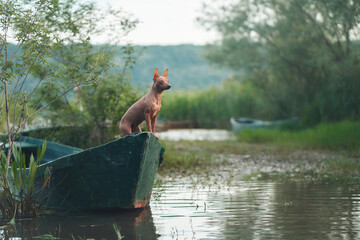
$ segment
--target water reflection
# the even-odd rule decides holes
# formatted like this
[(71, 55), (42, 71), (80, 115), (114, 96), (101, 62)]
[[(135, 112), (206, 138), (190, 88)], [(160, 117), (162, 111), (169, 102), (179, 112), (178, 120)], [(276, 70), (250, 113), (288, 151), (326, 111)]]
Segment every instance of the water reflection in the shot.
[(120, 228), (120, 232), (124, 239), (156, 239), (156, 233), (151, 211), (150, 207), (144, 209), (127, 211), (117, 211), (95, 212), (88, 213), (59, 215), (57, 214), (46, 215), (39, 217), (34, 220), (26, 220), (18, 221), (14, 229), (10, 229), (3, 231), (3, 235), (1, 239), (31, 239), (38, 236), (46, 234), (50, 234), (55, 237), (62, 239), (117, 239), (116, 233), (113, 226), (114, 223)]
[(120, 232), (124, 236), (124, 240), (143, 239), (178, 239), (237, 239), (360, 239), (360, 192), (350, 192), (336, 186), (288, 183), (235, 181), (230, 184), (194, 184), (192, 180), (180, 179), (174, 181), (166, 180), (164, 184), (158, 185), (154, 188), (151, 207), (135, 211), (97, 212), (77, 214), (48, 215), (42, 216), (34, 220), (27, 220), (17, 221), (16, 229), (3, 230), (0, 239), (30, 239), (36, 236), (50, 233), (54, 236), (63, 239), (117, 239), (113, 226), (114, 223), (121, 228)]

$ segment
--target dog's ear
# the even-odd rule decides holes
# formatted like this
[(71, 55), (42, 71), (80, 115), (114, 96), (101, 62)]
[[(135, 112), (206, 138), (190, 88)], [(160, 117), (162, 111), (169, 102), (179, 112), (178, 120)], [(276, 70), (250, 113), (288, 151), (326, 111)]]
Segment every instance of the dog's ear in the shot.
[(154, 78), (154, 80), (159, 77), (158, 70), (156, 67), (154, 74), (153, 80)]
[(167, 78), (168, 73), (168, 69), (166, 69), (163, 75), (163, 77)]

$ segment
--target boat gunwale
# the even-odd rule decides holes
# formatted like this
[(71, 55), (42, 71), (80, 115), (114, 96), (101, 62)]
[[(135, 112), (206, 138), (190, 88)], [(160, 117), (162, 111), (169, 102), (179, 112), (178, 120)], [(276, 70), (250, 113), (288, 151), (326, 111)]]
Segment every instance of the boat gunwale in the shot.
[[(82, 154), (86, 152), (93, 151), (96, 149), (101, 148), (108, 145), (113, 144), (117, 142), (126, 141), (127, 138), (136, 137), (142, 135), (147, 135), (146, 139), (150, 139), (151, 134), (153, 133), (147, 132), (140, 132), (138, 133), (134, 133), (118, 139), (111, 141), (101, 145), (92, 147), (85, 149), (78, 148), (67, 145), (49, 141), (46, 142), (51, 144), (58, 145), (62, 147), (66, 147), (71, 148), (75, 150), (79, 150), (79, 152), (64, 155), (60, 157), (41, 163), (38, 167), (45, 167), (48, 165), (53, 164), (68, 157), (73, 156), (80, 154)], [(19, 138), (26, 138), (33, 139), (41, 141), (45, 141), (43, 140), (26, 136), (22, 136)], [(65, 168), (71, 166), (71, 164), (67, 165), (60, 168)], [(9, 165), (9, 169), (10, 171), (10, 167)], [(30, 168), (26, 168), (27, 170)]]

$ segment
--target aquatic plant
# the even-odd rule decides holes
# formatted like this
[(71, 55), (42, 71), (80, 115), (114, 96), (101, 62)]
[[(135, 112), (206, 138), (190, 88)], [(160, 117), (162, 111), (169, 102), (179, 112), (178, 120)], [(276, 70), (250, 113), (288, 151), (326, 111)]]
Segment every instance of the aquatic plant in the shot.
[(207, 167), (211, 166), (216, 164), (212, 160), (211, 152), (205, 151), (201, 151), (195, 148), (186, 148), (185, 152), (183, 147), (187, 145), (190, 142), (173, 142), (169, 141), (167, 142), (161, 141), (162, 145), (166, 148), (164, 160), (165, 159), (167, 160), (163, 162), (163, 166), (159, 170), (160, 172), (167, 171), (179, 171), (183, 173), (188, 172), (193, 172), (195, 173), (205, 169)]
[(113, 226), (115, 232), (117, 236), (117, 239), (120, 240), (124, 238), (124, 236), (122, 236), (120, 232), (121, 228), (122, 227), (118, 227), (116, 223), (114, 223)]
[(37, 236), (34, 238), (39, 239), (45, 239), (52, 240), (61, 239), (57, 237), (56, 237), (51, 234), (46, 234), (38, 236)]
[(18, 217), (32, 217), (36, 216), (41, 204), (35, 201), (36, 197), (41, 193), (50, 178), (50, 172), (48, 168), (45, 171), (43, 182), (35, 182), (38, 167), (41, 163), (47, 147), (46, 140), (44, 140), (42, 147), (37, 149), (36, 160), (33, 154), (27, 159), (24, 152), (19, 148), (13, 145), (11, 161), (10, 162), (10, 167), (8, 168), (6, 163), (7, 157), (2, 150), (0, 164), (1, 177), (0, 182), (0, 211), (3, 218)]

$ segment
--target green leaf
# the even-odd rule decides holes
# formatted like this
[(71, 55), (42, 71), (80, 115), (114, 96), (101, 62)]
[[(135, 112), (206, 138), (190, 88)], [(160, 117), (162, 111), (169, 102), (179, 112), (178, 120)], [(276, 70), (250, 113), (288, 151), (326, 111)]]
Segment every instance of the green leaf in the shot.
[(31, 155), (30, 160), (30, 165), (29, 170), (30, 174), (29, 179), (29, 183), (28, 194), (31, 194), (34, 188), (34, 183), (36, 175), (37, 169), (37, 162), (34, 161), (34, 159), (33, 155)]
[(44, 181), (47, 179), (50, 174), (50, 170), (49, 167), (46, 167), (44, 174)]
[[(29, 182), (27, 178), (27, 173), (26, 160), (25, 155), (23, 155), (23, 159), (21, 167), (19, 170), (20, 176), (21, 174), (22, 183), (24, 184)], [(22, 186), (23, 188), (25, 187), (23, 186)]]
[(18, 152), (17, 149), (13, 144), (12, 150), (12, 154), (14, 158), (14, 160), (15, 162), (18, 156)]
[(33, 154), (31, 154), (30, 159), (29, 166), (29, 170), (30, 172), (33, 166), (35, 161), (34, 158)]
[(15, 213), (14, 216), (10, 221), (9, 224), (13, 226), (15, 225)]
[(38, 159), (37, 160), (39, 166), (43, 158), (47, 147), (47, 142), (45, 138), (42, 145), (42, 147), (40, 155), (38, 155)]
[(11, 166), (11, 175), (13, 179), (15, 187), (17, 188), (15, 189), (19, 189), (19, 181), (17, 171), (16, 163), (14, 161)]
[(26, 160), (25, 153), (23, 154), (22, 155), (21, 161), (22, 160), (20, 164), (19, 162), (19, 167), (24, 168), (26, 168)]
[(37, 156), (36, 154), (37, 157), (38, 162), (41, 154), (41, 148), (39, 145), (37, 148)]

